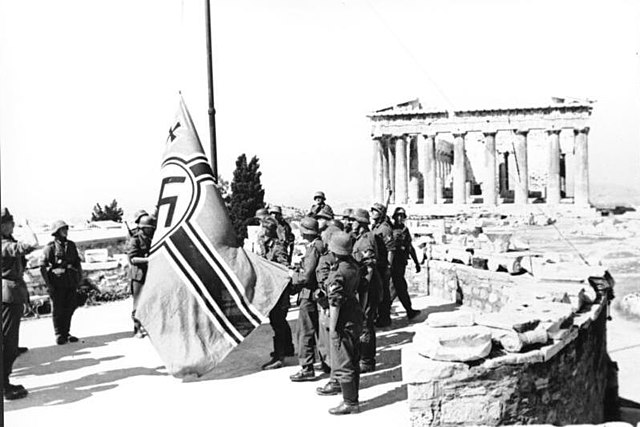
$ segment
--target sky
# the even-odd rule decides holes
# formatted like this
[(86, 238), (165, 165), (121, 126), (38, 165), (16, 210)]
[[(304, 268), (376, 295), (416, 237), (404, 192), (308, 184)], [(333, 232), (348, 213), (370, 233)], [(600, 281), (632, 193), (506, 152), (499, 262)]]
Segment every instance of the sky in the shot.
[[(537, 102), (545, 103), (553, 96), (596, 99), (589, 137), (591, 184), (640, 188), (640, 2), (628, 0), (587, 1), (371, 0), (211, 0), (214, 80), (219, 172), (230, 181), (237, 156), (243, 153), (259, 156), (267, 202), (306, 208), (316, 190), (324, 190), (331, 205), (367, 203), (371, 196), (371, 143), (367, 112), (419, 97), (425, 106), (452, 108)], [(151, 208), (158, 198), (159, 165), (167, 133), (178, 105), (178, 90), (182, 92), (207, 152), (209, 148), (203, 0), (56, 0), (0, 0), (0, 170), (2, 203), (20, 217), (38, 221), (88, 219), (93, 205), (117, 199), (127, 215), (139, 208)]]

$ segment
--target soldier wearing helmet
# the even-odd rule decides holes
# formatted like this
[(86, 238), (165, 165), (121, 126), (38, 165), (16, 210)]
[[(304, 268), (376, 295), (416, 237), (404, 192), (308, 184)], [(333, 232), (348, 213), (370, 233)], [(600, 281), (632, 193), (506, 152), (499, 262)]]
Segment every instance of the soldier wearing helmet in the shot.
[(131, 266), (129, 273), (130, 277), (130, 290), (133, 300), (132, 319), (134, 328), (133, 335), (141, 339), (147, 335), (144, 328), (135, 316), (139, 296), (145, 282), (148, 268), (148, 258), (151, 245), (156, 226), (155, 218), (151, 216), (145, 211), (139, 211), (136, 215), (136, 220), (137, 228), (133, 230), (132, 235), (129, 239), (127, 247), (127, 253)]
[(269, 214), (271, 214), (275, 219), (277, 223), (277, 234), (279, 239), (285, 243), (287, 251), (288, 257), (288, 261), (290, 264), (294, 246), (295, 241), (295, 237), (292, 231), (290, 224), (283, 218), (282, 210), (280, 206), (272, 206), (269, 210)]
[[(291, 330), (286, 318), (290, 304), (289, 299), (291, 290), (288, 286), (282, 293), (280, 298), (275, 305), (269, 314), (270, 324), (274, 332), (273, 343), (274, 350), (271, 354), (271, 359), (261, 366), (263, 370), (276, 369), (282, 367), (286, 356), (293, 356), (294, 350), (292, 339)], [(260, 246), (262, 249), (262, 256), (267, 260), (288, 266), (288, 256), (285, 244), (278, 238), (277, 229), (277, 221), (272, 217), (267, 215), (261, 222), (262, 229)]]
[(328, 248), (337, 261), (331, 267), (326, 281), (329, 310), (330, 333), (331, 373), (333, 380), (338, 383), (342, 392), (343, 402), (336, 407), (330, 409), (329, 413), (336, 415), (359, 413), (359, 390), (360, 370), (359, 366), (360, 352), (360, 336), (362, 329), (362, 321), (363, 315), (361, 306), (358, 300), (358, 289), (361, 285), (360, 266), (352, 257), (353, 245), (350, 235), (341, 231), (332, 235)]
[(405, 276), (406, 268), (409, 257), (414, 261), (417, 274), (421, 270), (415, 250), (412, 244), (411, 234), (405, 223), (407, 215), (405, 209), (401, 207), (397, 207), (392, 215), (394, 222), (392, 226), (394, 241), (394, 251), (393, 262), (390, 268), (392, 285), (390, 288), (389, 299), (382, 302), (386, 304), (381, 311), (386, 312), (390, 312), (392, 302), (397, 296), (404, 308), (408, 319), (410, 320), (416, 317), (420, 312), (420, 310), (413, 310)]
[(378, 261), (377, 266), (382, 282), (382, 301), (379, 308), (378, 317), (376, 322), (376, 326), (381, 327), (386, 327), (391, 324), (390, 311), (390, 267), (393, 263), (393, 259), (395, 252), (395, 243), (393, 237), (393, 231), (387, 215), (387, 210), (385, 206), (380, 203), (374, 203), (370, 210), (372, 218), (374, 224), (372, 230), (377, 240), (378, 252)]
[(37, 237), (26, 223), (29, 232), (28, 241), (18, 241), (12, 236), (15, 225), (14, 219), (8, 209), (3, 207), (1, 211), (1, 233), (2, 253), (0, 258), (2, 274), (2, 331), (3, 353), (3, 390), (5, 399), (12, 400), (25, 397), (29, 392), (21, 385), (14, 385), (9, 382), (9, 377), (12, 371), (13, 364), (19, 353), (18, 347), (20, 322), (22, 317), (24, 304), (28, 304), (29, 296), (26, 284), (23, 278), (26, 262), (26, 255), (36, 249), (38, 245)]
[(361, 283), (359, 289), (359, 299), (364, 311), (365, 321), (361, 339), (361, 357), (360, 368), (363, 373), (375, 371), (376, 340), (375, 323), (378, 312), (378, 308), (382, 290), (382, 283), (378, 266), (380, 253), (376, 236), (369, 228), (370, 221), (369, 212), (363, 209), (357, 209), (353, 215), (354, 220), (353, 227), (356, 238), (353, 248), (353, 256), (360, 266), (361, 272)]
[(354, 211), (352, 208), (348, 208), (343, 211), (342, 217), (342, 221), (344, 224), (344, 231), (348, 233), (351, 233), (352, 225), (353, 218), (352, 217)]
[(70, 334), (70, 326), (72, 317), (77, 305), (77, 292), (82, 276), (81, 261), (75, 243), (68, 239), (69, 226), (63, 220), (58, 220), (52, 225), (51, 230), (54, 240), (48, 243), (43, 249), (41, 271), (42, 276), (47, 286), (52, 302), (52, 316), (57, 345), (62, 345), (68, 342), (75, 342), (79, 339)]
[(331, 207), (326, 203), (326, 198), (324, 192), (318, 190), (314, 195), (313, 199), (314, 203), (310, 209), (307, 215), (314, 217), (318, 220), (317, 216), (323, 209), (326, 213), (330, 213), (331, 217), (327, 219), (333, 219), (333, 211)]
[(316, 293), (318, 286), (316, 271), (320, 258), (324, 251), (324, 245), (320, 237), (318, 229), (318, 221), (310, 217), (304, 217), (300, 225), (300, 231), (305, 241), (306, 251), (302, 261), (302, 268), (292, 274), (292, 284), (294, 292), (298, 292), (298, 300), (299, 312), (297, 324), (298, 328), (298, 358), (301, 370), (289, 378), (294, 382), (309, 381), (315, 380), (314, 362), (317, 349), (317, 339), (319, 330), (318, 323), (318, 307), (316, 299)]

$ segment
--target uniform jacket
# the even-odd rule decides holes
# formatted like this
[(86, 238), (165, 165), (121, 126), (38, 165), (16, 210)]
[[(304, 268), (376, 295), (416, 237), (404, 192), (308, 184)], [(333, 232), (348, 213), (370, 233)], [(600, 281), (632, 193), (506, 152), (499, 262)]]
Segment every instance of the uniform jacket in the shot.
[(377, 223), (373, 226), (372, 230), (377, 239), (378, 259), (378, 269), (382, 271), (389, 267), (388, 260), (388, 253), (394, 251), (395, 251), (395, 244), (392, 227), (386, 219), (381, 222)]
[(263, 257), (268, 260), (274, 262), (284, 265), (288, 265), (288, 255), (285, 244), (280, 240), (276, 238), (265, 238), (262, 242), (262, 246), (264, 250)]
[(278, 220), (277, 231), (278, 239), (284, 242), (288, 246), (294, 243), (295, 238), (290, 225), (286, 220), (282, 219)]
[(411, 252), (412, 242), (411, 234), (408, 228), (404, 225), (395, 224), (393, 225), (394, 249), (395, 253), (394, 262), (395, 263), (406, 265)]
[[(127, 253), (130, 263), (132, 258), (137, 257), (141, 257), (143, 258), (148, 256), (151, 245), (151, 238), (150, 238), (144, 234), (143, 230), (138, 228), (134, 232), (134, 233), (129, 239), (127, 246)], [(148, 269), (148, 263), (143, 263), (135, 264), (131, 263), (130, 275), (130, 279), (137, 282), (143, 283), (145, 282)]]
[(29, 295), (23, 276), (26, 264), (26, 255), (35, 249), (35, 247), (26, 243), (20, 242), (11, 237), (2, 237), (2, 254), (1, 259), (2, 281), (2, 303), (23, 304), (29, 302)]
[(333, 210), (330, 206), (323, 202), (324, 203), (317, 204), (313, 204), (312, 206), (307, 214), (308, 216), (312, 216), (313, 217), (317, 214), (324, 208), (330, 211), (331, 212), (333, 212)]
[(316, 270), (321, 256), (324, 251), (324, 244), (320, 238), (316, 238), (311, 242), (306, 245), (306, 252), (303, 259), (301, 271), (296, 272), (293, 276), (292, 283), (295, 288), (300, 289), (300, 293), (299, 298), (313, 299), (312, 297), (313, 293), (318, 287), (318, 283), (316, 274)]
[(349, 322), (360, 323), (363, 319), (362, 310), (356, 296), (360, 281), (360, 270), (358, 264), (352, 257), (345, 259), (338, 259), (331, 266), (326, 282), (328, 293), (329, 306), (339, 308), (337, 323), (337, 329), (340, 329), (345, 323)]
[(75, 243), (69, 240), (63, 242), (56, 239), (47, 244), (43, 250), (43, 261), (42, 265), (46, 270), (51, 285), (55, 287), (76, 287), (79, 285), (82, 271), (81, 266), (81, 261)]

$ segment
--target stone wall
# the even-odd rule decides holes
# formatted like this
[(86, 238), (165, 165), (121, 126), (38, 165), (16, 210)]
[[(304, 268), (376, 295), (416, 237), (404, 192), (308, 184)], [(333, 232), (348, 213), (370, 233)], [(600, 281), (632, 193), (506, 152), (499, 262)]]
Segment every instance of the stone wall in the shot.
[(600, 423), (604, 421), (605, 388), (609, 361), (606, 350), (606, 311), (602, 305), (597, 304), (579, 318), (562, 341), (522, 354), (493, 355), (479, 362), (468, 363), (435, 361), (421, 356), (418, 348), (408, 346), (402, 350), (403, 380), (407, 383), (411, 422), (414, 427), (433, 426), (489, 425), (542, 423), (561, 425), (580, 423)]

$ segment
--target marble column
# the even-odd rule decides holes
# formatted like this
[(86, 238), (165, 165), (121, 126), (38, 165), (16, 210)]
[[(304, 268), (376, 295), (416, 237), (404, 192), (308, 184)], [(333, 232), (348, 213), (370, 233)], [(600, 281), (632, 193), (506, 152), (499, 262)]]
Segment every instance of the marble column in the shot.
[(514, 150), (516, 166), (516, 175), (514, 197), (514, 204), (522, 205), (528, 203), (528, 167), (527, 144), (527, 140), (528, 130), (517, 130), (515, 133)]
[(454, 145), (453, 172), (453, 204), (466, 204), (465, 189), (466, 176), (465, 161), (465, 133), (453, 133), (454, 139), (453, 147)]
[(420, 180), (419, 175), (420, 174), (419, 165), (418, 144), (422, 135), (416, 134), (408, 137), (407, 142), (407, 146), (408, 192), (408, 201), (412, 204), (417, 204), (420, 197), (419, 185)]
[(589, 186), (588, 163), (588, 136), (589, 128), (585, 127), (580, 129), (575, 129), (575, 161), (574, 202), (576, 205), (585, 206), (589, 206)]
[(556, 205), (560, 203), (561, 196), (560, 191), (560, 145), (559, 140), (560, 130), (547, 130), (549, 150), (549, 159), (546, 192), (546, 200), (547, 204)]
[(424, 185), (423, 190), (423, 203), (426, 205), (432, 205), (436, 204), (437, 198), (436, 185), (437, 171), (436, 160), (435, 137), (434, 135), (424, 135), (424, 137), (419, 137), (419, 144), (423, 147), (421, 151), (423, 158), (421, 163), (422, 167), (421, 173), (422, 173)]
[(382, 196), (382, 202), (386, 202), (387, 197), (388, 193), (391, 188), (389, 160), (388, 146), (389, 142), (388, 138), (385, 138), (382, 142)]
[(397, 192), (396, 187), (396, 167), (395, 144), (395, 137), (390, 137), (388, 141), (387, 153), (388, 155), (388, 163), (391, 195), (389, 200), (391, 204), (395, 204), (396, 196)]
[(377, 137), (373, 139), (373, 187), (372, 198), (373, 202), (384, 202), (383, 195), (384, 188), (383, 169), (383, 143), (381, 138)]
[(496, 132), (484, 132), (485, 144), (485, 177), (482, 189), (484, 204), (495, 206), (497, 204), (496, 183), (496, 176), (497, 172), (496, 165), (496, 144), (495, 142)]
[(408, 184), (407, 161), (406, 148), (407, 150), (407, 142), (405, 137), (400, 137), (395, 140), (396, 147), (396, 186), (396, 193), (395, 204), (407, 204), (408, 200)]

